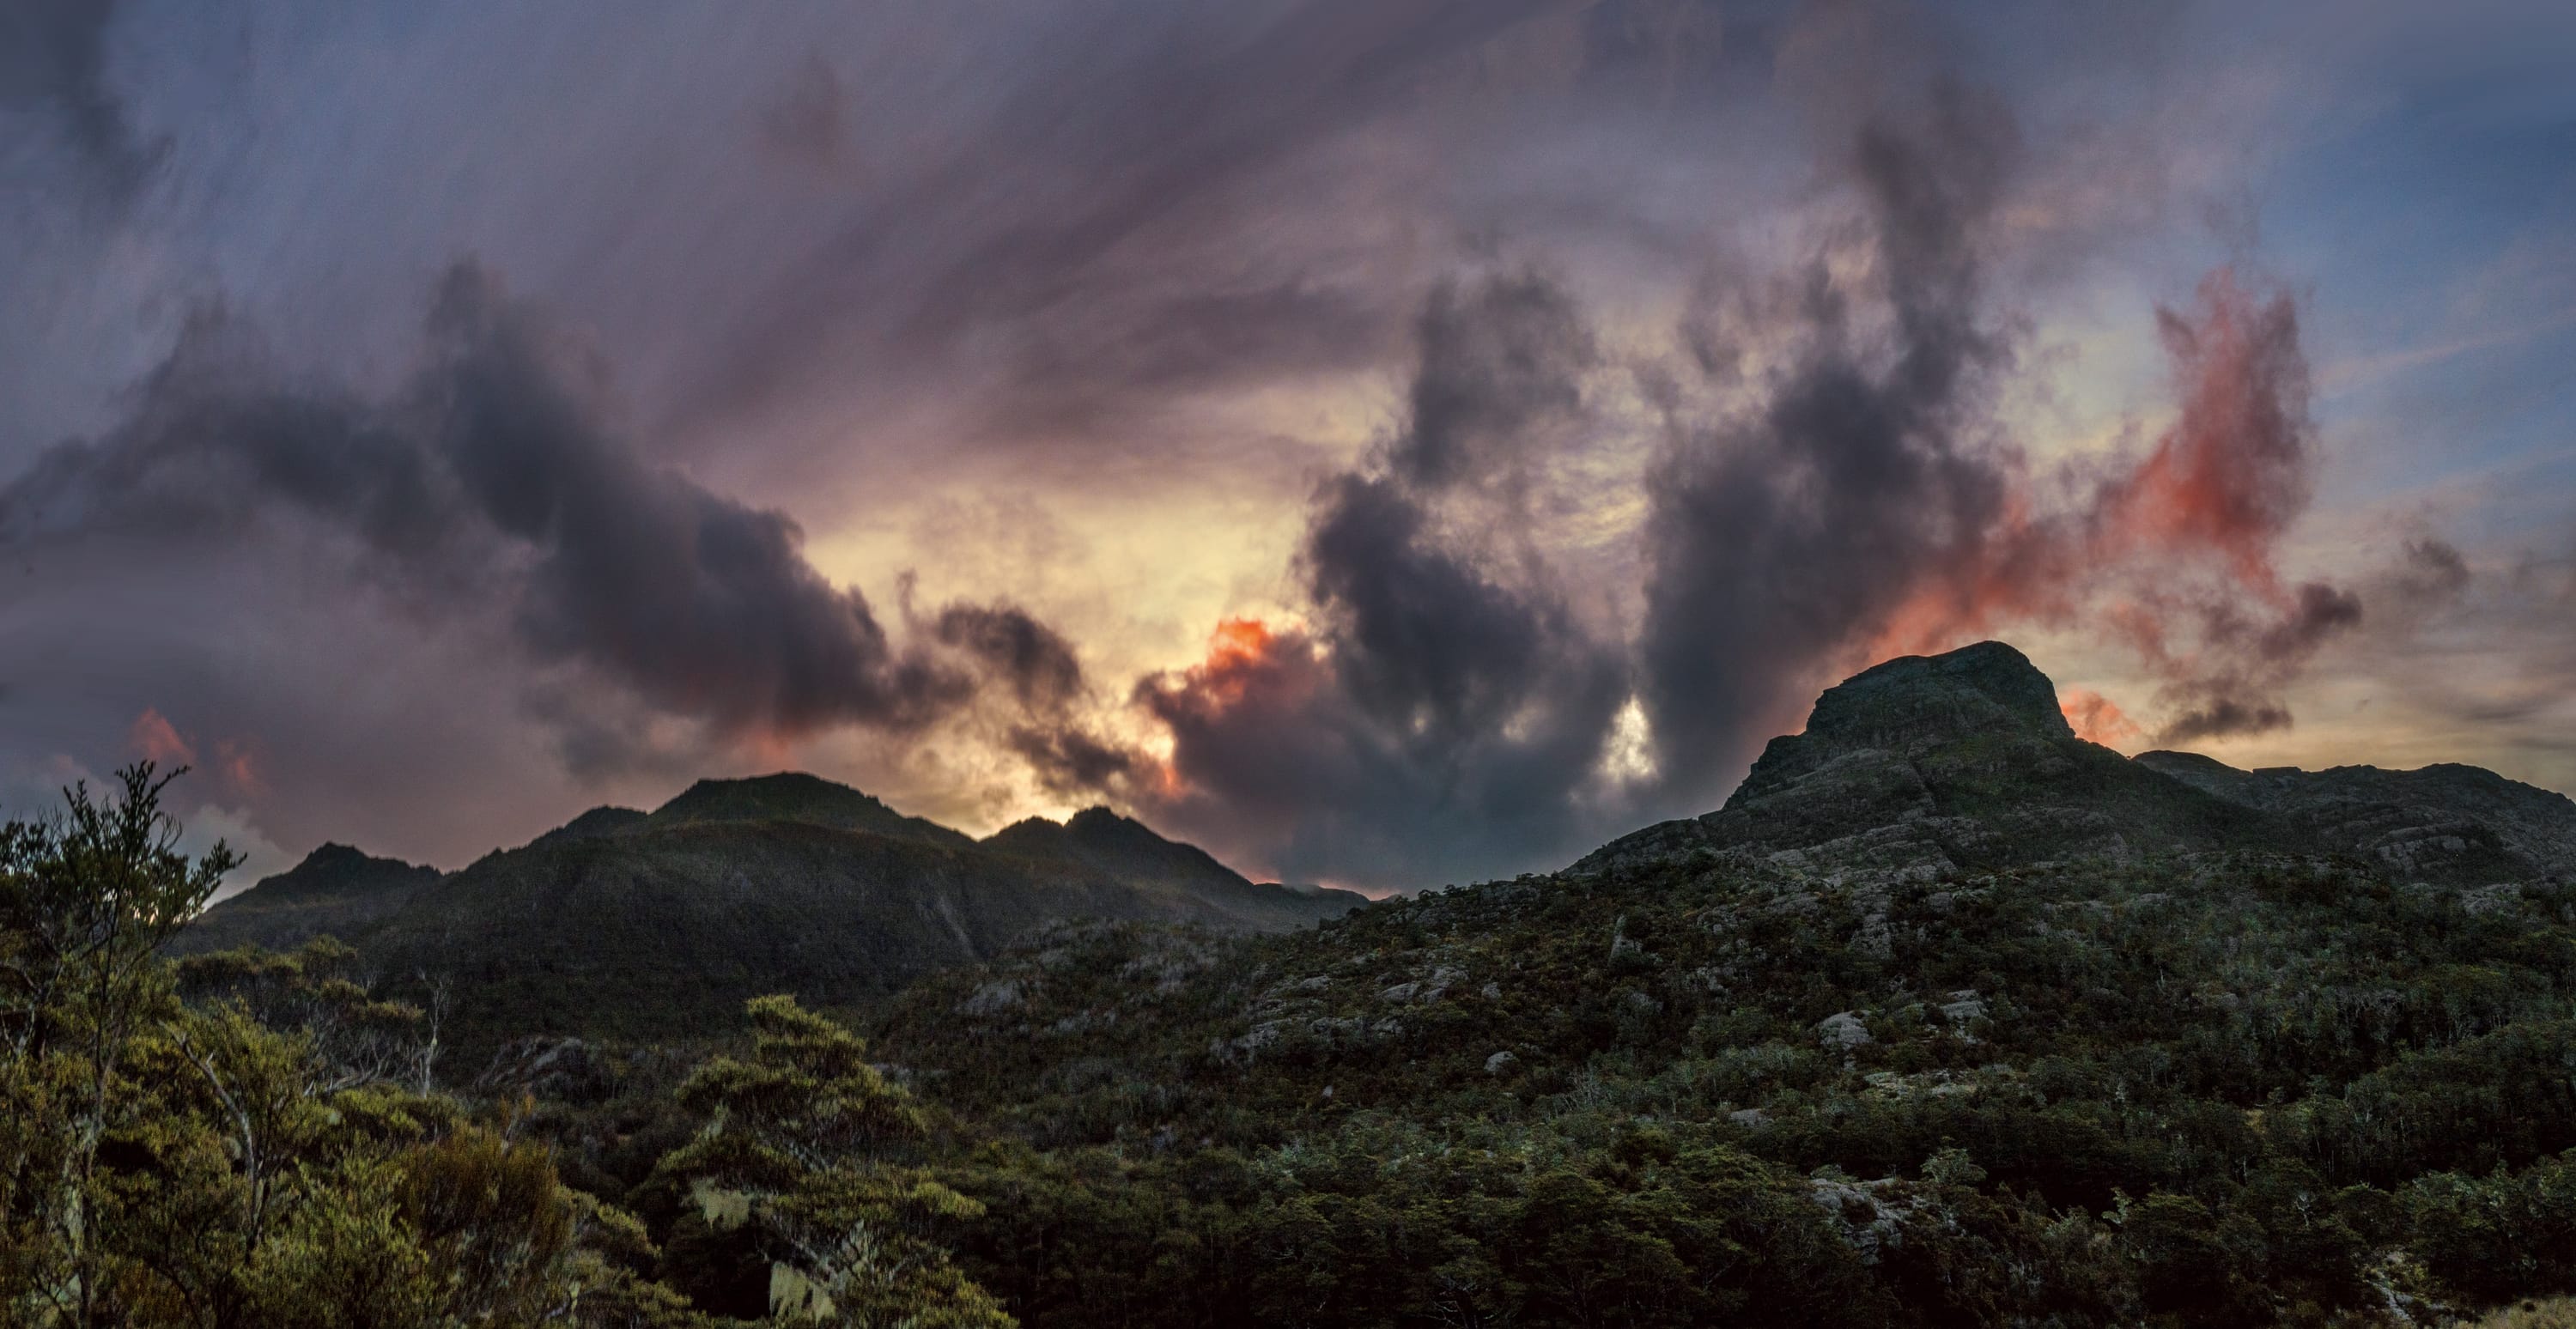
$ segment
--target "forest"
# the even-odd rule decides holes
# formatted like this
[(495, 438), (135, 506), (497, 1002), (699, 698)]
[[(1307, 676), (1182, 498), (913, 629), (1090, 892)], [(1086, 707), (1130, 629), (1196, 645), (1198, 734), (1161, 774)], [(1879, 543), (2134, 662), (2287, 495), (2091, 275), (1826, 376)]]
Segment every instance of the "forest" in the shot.
[(857, 1325), (2428, 1325), (2576, 1287), (2576, 891), (2555, 879), (2474, 889), (2402, 883), (2347, 859), (2256, 850), (2091, 857), (1849, 889), (1784, 865), (1707, 854), (1422, 893), (1297, 932), (1244, 938), (1178, 925), (1064, 922), (990, 964), (941, 970), (884, 1002), (823, 1012), (783, 994), (751, 1000), (734, 1035), (679, 1045), (522, 1038), (485, 1069), (444, 1065), (436, 1008), (385, 999), (340, 942), (163, 957), (234, 860), (180, 853), (160, 774), (142, 765), (0, 835), (0, 1302), (13, 1325)]

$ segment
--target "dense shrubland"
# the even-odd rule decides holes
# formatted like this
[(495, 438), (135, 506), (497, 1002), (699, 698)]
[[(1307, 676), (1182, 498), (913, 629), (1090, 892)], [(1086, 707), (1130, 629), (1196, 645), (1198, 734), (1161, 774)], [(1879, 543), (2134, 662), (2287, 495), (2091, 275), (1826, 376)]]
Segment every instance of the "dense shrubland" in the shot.
[[(325, 939), (288, 956), (229, 951), (168, 964), (156, 947), (202, 904), (234, 860), (221, 847), (192, 861), (175, 850), (176, 828), (158, 809), (162, 783), (146, 765), (126, 771), (109, 799), (74, 788), (60, 817), (0, 827), (0, 1324), (32, 1326), (258, 1326), (263, 1329), (488, 1325), (700, 1326), (718, 1324), (665, 1280), (676, 1272), (710, 1282), (710, 1269), (671, 1260), (636, 1216), (563, 1181), (553, 1148), (530, 1132), (528, 1102), (460, 1099), (435, 1089), (435, 1013), (375, 999), (348, 971), (351, 952)], [(746, 1059), (714, 1058), (671, 1085), (672, 1110), (689, 1119), (670, 1155), (645, 1161), (652, 1185), (693, 1199), (709, 1246), (758, 1270), (762, 1315), (774, 1280), (789, 1322), (974, 1327), (1010, 1323), (922, 1234), (977, 1210), (903, 1157), (926, 1131), (919, 1107), (867, 1066), (848, 1031), (777, 997), (754, 1004), (755, 1042)]]
[(991, 1202), (965, 1259), (1006, 1302), (1043, 1323), (1199, 1323), (1208, 1289), (1277, 1323), (2376, 1323), (2576, 1286), (2576, 888), (2550, 883), (2464, 889), (2398, 885), (2339, 861), (2241, 852), (2050, 863), (1990, 874), (1846, 885), (1740, 856), (1486, 885), (1379, 905), (1315, 932), (1246, 943), (1140, 929), (1070, 929), (1005, 963), (924, 983), (883, 1018), (884, 1046), (933, 1097), (1006, 1137), (967, 1189)]
[(1822, 873), (1747, 854), (1706, 854), (1386, 901), (1321, 929), (1252, 940), (1144, 925), (1061, 925), (993, 964), (941, 973), (884, 1007), (832, 1020), (781, 997), (752, 1003), (746, 1036), (708, 1047), (628, 1047), (528, 1038), (486, 1068), (442, 1065), (439, 1009), (384, 1001), (345, 947), (156, 957), (230, 861), (177, 855), (148, 770), (103, 802), (75, 790), (62, 817), (8, 827), (0, 854), (0, 1288), (8, 1322), (41, 1325), (716, 1325), (751, 1320), (887, 1325), (2189, 1325), (2430, 1325), (2576, 1288), (2576, 886), (2406, 886), (2336, 859), (2247, 851), (2111, 856), (1977, 873)]

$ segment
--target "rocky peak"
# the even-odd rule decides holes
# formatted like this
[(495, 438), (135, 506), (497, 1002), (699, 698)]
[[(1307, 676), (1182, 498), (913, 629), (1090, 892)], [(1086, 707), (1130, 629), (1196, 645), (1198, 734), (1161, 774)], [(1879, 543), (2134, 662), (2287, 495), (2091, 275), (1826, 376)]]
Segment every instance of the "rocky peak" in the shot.
[(1095, 846), (1126, 845), (1161, 847), (1172, 843), (1141, 823), (1118, 814), (1105, 806), (1094, 805), (1075, 813), (1064, 825), (1065, 831), (1078, 841)]
[(1703, 852), (1740, 850), (1817, 870), (1892, 878), (1945, 875), (1963, 868), (2143, 849), (2224, 847), (2263, 840), (2270, 819), (2076, 738), (2059, 707), (2054, 686), (2021, 652), (2001, 642), (1984, 642), (1940, 655), (1890, 659), (1822, 693), (1803, 732), (1774, 739), (1721, 810), (1687, 821), (1662, 823), (1617, 840), (1575, 866), (1582, 871)]
[(259, 881), (248, 889), (211, 906), (165, 946), (170, 954), (189, 954), (255, 943), (271, 949), (289, 949), (325, 932), (346, 938), (397, 908), (419, 890), (439, 880), (436, 868), (371, 856), (346, 844), (324, 843), (289, 871)]
[(2054, 751), (2077, 741), (2059, 706), (2053, 685), (2017, 648), (1991, 640), (1939, 655), (1899, 657), (1872, 667), (1825, 691), (1817, 700), (1804, 732), (1773, 740), (1726, 805), (1733, 809), (1801, 784), (1814, 772), (1858, 752), (1878, 752), (1909, 760), (1980, 752), (1988, 758), (2044, 763)]
[(2072, 737), (2052, 684), (2020, 651), (2000, 641), (1986, 641), (1935, 656), (1907, 656), (1883, 662), (1822, 693), (1811, 713), (1807, 734), (1877, 747), (1908, 748), (2005, 726), (2051, 739)]
[(1029, 818), (1001, 830), (984, 842), (986, 846), (1018, 855), (1083, 866), (1129, 880), (1197, 883), (1207, 887), (1236, 888), (1250, 884), (1244, 878), (1194, 845), (1167, 839), (1146, 825), (1101, 805), (1083, 809), (1061, 824), (1041, 818)]
[(393, 859), (375, 857), (349, 845), (326, 841), (288, 871), (255, 884), (250, 891), (268, 890), (270, 896), (322, 893), (360, 893), (416, 885), (421, 876), (436, 877), (436, 870)]
[(597, 839), (627, 832), (644, 825), (650, 820), (649, 815), (639, 810), (614, 806), (602, 806), (589, 809), (562, 826), (546, 832), (530, 842), (530, 847)]

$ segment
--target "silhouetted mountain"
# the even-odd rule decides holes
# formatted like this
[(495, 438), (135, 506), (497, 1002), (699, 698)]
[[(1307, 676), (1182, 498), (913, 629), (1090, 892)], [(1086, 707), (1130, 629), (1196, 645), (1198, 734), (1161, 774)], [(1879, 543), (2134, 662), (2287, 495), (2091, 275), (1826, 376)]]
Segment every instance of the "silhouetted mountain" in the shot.
[[(886, 994), (930, 968), (984, 959), (1045, 924), (1074, 918), (1191, 923), (1225, 932), (1278, 931), (1344, 913), (1362, 897), (1253, 884), (1202, 852), (1100, 808), (1067, 823), (1024, 821), (982, 844), (936, 823), (898, 813), (860, 791), (804, 774), (700, 782), (652, 813), (599, 807), (517, 849), (496, 852), (447, 877), (330, 847), (293, 873), (262, 883), (185, 930), (173, 949), (196, 951), (251, 943), (283, 949), (327, 931), (353, 943), (390, 993), (443, 1006), (446, 1038), (464, 1068), (505, 1038), (541, 1032), (665, 1039), (732, 1027), (745, 997), (781, 990), (822, 1005)], [(395, 893), (354, 866), (375, 863), (405, 873)]]
[(214, 905), (164, 946), (168, 954), (183, 955), (250, 945), (283, 950), (325, 934), (349, 938), (364, 932), (404, 904), (415, 892), (439, 880), (437, 869), (367, 855), (349, 846), (326, 843), (289, 871), (262, 880), (250, 888)]
[(1007, 827), (979, 843), (984, 849), (1058, 870), (1100, 875), (1190, 896), (1238, 916), (1242, 924), (1256, 930), (1271, 930), (1283, 911), (1293, 915), (1312, 911), (1308, 901), (1354, 908), (1368, 901), (1356, 893), (1317, 887), (1302, 888), (1253, 883), (1195, 846), (1165, 839), (1138, 822), (1097, 806), (1078, 812), (1064, 824), (1033, 817)]

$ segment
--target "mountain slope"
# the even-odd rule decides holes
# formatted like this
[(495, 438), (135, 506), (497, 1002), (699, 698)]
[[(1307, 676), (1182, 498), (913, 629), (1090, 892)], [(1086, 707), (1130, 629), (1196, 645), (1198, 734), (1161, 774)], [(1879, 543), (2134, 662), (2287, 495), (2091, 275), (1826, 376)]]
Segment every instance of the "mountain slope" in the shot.
[(662, 829), (697, 823), (787, 821), (859, 831), (949, 848), (972, 848), (973, 838), (931, 821), (898, 813), (877, 799), (852, 788), (807, 774), (790, 772), (752, 778), (699, 781), (627, 830)]
[(1932, 874), (2081, 855), (2258, 845), (2298, 848), (2312, 843), (2303, 832), (2284, 844), (2277, 820), (2074, 737), (2047, 678), (2010, 645), (1988, 641), (1936, 657), (1905, 657), (1880, 664), (1821, 694), (1804, 732), (1774, 739), (1721, 809), (1698, 818), (1664, 823), (1613, 841), (1574, 866), (1580, 873), (1683, 855), (1734, 852), (1892, 876)]
[(1064, 824), (1033, 817), (1007, 827), (979, 843), (983, 849), (1076, 877), (1107, 877), (1208, 907), (1248, 930), (1276, 930), (1367, 903), (1366, 896), (1325, 888), (1296, 889), (1250, 881), (1195, 846), (1166, 840), (1137, 821), (1094, 806), (1077, 813)]
[(326, 843), (289, 871), (261, 880), (249, 889), (215, 904), (163, 946), (167, 954), (184, 955), (251, 945), (286, 951), (323, 934), (347, 938), (363, 933), (401, 907), (414, 893), (436, 882), (440, 874), (434, 868), (369, 856), (352, 847)]
[(498, 851), (447, 877), (334, 847), (214, 910), (179, 936), (174, 951), (246, 944), (285, 947), (328, 931), (354, 944), (391, 994), (439, 1007), (452, 1067), (470, 1075), (503, 1039), (544, 1032), (640, 1039), (683, 1038), (731, 1029), (746, 997), (784, 990), (821, 1006), (881, 997), (930, 969), (986, 959), (1046, 924), (1079, 918), (1192, 924), (1228, 933), (1290, 929), (1347, 912), (1360, 897), (1252, 884), (1200, 851), (1098, 808), (1066, 824), (1025, 822), (985, 842), (896, 811), (858, 791), (805, 774), (700, 782), (651, 813), (597, 808), (515, 850)]
[(2227, 800), (2281, 816), (2333, 848), (2405, 874), (2495, 880), (2535, 877), (2576, 878), (2576, 800), (2474, 767), (2445, 763), (2406, 772), (2352, 765), (2314, 772), (2285, 767), (2243, 771), (2192, 752), (2150, 751), (2135, 758), (2144, 765)]
[[(2542, 870), (2497, 880), (2424, 873), (2349, 850), (2331, 817), (2294, 817), (2072, 740), (2041, 677), (2014, 652), (1994, 647), (1882, 666), (1826, 694), (1805, 733), (1778, 741), (1723, 810), (1625, 839), (1566, 872), (1380, 902), (1320, 929), (1235, 940), (1133, 925), (1057, 931), (1040, 947), (924, 978), (882, 1014), (877, 1045), (930, 1094), (1021, 1152), (975, 1184), (991, 1212), (968, 1261), (1026, 1322), (1059, 1325), (1566, 1323), (2221, 1325), (2448, 1323), (2447, 1308), (2576, 1287), (2563, 1239), (2576, 1196), (2576, 884)], [(2442, 797), (2535, 866), (2575, 844), (2528, 795), (2445, 773), (2495, 806)], [(2328, 784), (2432, 797), (2423, 783), (2343, 776)]]

